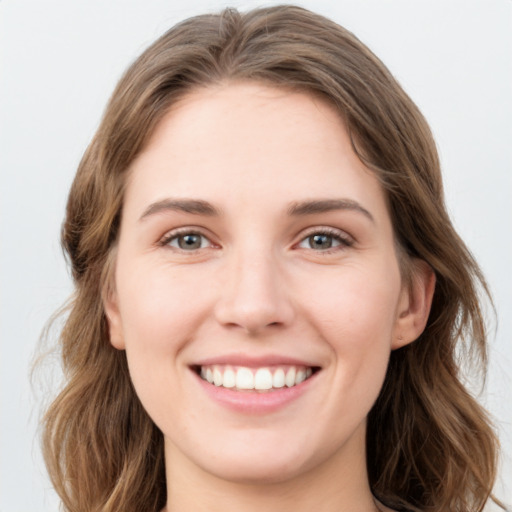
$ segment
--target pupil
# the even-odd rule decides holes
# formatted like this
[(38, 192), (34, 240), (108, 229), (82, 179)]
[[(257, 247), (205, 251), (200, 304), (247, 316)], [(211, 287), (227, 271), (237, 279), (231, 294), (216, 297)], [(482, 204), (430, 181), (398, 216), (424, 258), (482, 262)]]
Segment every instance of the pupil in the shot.
[(181, 249), (196, 249), (201, 247), (201, 239), (199, 235), (192, 234), (188, 234), (183, 236), (179, 238), (178, 243)]
[(331, 237), (327, 235), (318, 234), (311, 237), (310, 238), (310, 243), (313, 248), (317, 248), (326, 249), (330, 248), (332, 245), (332, 239)]

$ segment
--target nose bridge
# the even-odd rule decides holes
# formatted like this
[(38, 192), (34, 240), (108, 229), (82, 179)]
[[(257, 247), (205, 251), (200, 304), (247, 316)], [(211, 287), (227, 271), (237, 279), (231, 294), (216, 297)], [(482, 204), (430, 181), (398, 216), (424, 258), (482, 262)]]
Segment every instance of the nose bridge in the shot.
[(244, 246), (233, 250), (226, 264), (226, 281), (221, 290), (221, 294), (217, 309), (217, 318), (224, 325), (238, 326), (251, 333), (257, 332), (269, 326), (285, 325), (290, 322), (293, 315), (292, 306), (287, 296), (285, 278), (279, 267), (279, 261), (271, 247), (263, 248), (261, 244), (248, 243)]

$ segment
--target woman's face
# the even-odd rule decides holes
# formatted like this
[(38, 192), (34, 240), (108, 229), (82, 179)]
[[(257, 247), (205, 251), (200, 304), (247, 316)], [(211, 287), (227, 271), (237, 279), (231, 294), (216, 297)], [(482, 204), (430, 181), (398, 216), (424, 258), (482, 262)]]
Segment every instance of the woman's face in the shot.
[(410, 307), (410, 295), (402, 286), (391, 224), (383, 191), (375, 178), (356, 157), (343, 123), (329, 105), (311, 96), (253, 84), (231, 84), (192, 92), (166, 115), (148, 145), (132, 165), (124, 202), (115, 273), (115, 289), (105, 301), (113, 346), (125, 349), (134, 386), (145, 409), (165, 436), (167, 463), (237, 481), (281, 481), (333, 463), (352, 471), (364, 468), (365, 419), (381, 388), (391, 349), (412, 340), (405, 325)]

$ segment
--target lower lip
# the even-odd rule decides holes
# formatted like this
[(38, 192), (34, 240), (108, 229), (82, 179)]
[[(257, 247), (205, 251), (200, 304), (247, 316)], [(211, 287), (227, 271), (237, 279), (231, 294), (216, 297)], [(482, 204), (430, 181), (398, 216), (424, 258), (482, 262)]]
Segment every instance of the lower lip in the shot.
[(193, 373), (201, 387), (209, 397), (221, 405), (239, 413), (250, 414), (268, 414), (280, 410), (296, 400), (306, 392), (316, 378), (318, 374), (316, 373), (301, 383), (289, 388), (285, 387), (271, 391), (266, 392), (250, 391), (238, 391), (228, 388), (211, 384), (201, 378), (197, 373)]

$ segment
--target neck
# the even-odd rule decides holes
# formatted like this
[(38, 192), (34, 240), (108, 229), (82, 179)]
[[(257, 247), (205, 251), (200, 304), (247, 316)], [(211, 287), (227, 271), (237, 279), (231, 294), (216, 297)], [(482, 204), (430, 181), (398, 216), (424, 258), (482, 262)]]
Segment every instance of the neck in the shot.
[(355, 510), (362, 512), (375, 512), (380, 510), (375, 503), (368, 484), (364, 449), (359, 451), (356, 457), (342, 457), (351, 463), (342, 465), (339, 458), (335, 457), (321, 463), (309, 470), (282, 481), (260, 482), (250, 482), (226, 480), (203, 470), (166, 441), (166, 463), (168, 503), (163, 512), (237, 512), (241, 510), (245, 512), (312, 512), (351, 512)]

